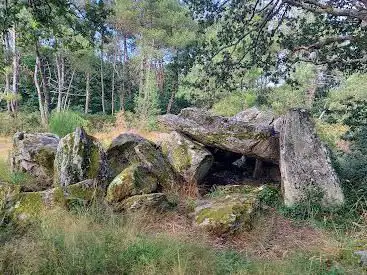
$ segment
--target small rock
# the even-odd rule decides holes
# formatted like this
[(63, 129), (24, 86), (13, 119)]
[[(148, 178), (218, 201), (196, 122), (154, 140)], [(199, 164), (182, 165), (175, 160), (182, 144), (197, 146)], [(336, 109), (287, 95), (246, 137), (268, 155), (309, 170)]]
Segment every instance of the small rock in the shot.
[(195, 209), (195, 224), (200, 227), (201, 227), (210, 232), (217, 234), (233, 233), (242, 228), (251, 229), (254, 216), (259, 208), (260, 202), (258, 195), (262, 188), (258, 188), (246, 186), (227, 186), (220, 191), (216, 192), (216, 196), (206, 200), (201, 201)]
[(361, 261), (362, 266), (367, 266), (367, 251), (358, 251), (354, 252), (355, 255), (360, 256), (361, 259), (360, 263)]

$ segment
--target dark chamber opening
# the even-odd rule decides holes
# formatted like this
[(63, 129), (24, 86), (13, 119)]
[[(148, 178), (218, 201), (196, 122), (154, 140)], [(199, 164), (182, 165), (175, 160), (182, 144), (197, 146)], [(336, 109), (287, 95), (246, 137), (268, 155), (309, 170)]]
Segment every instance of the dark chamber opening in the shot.
[(279, 165), (271, 162), (262, 160), (249, 156), (244, 156), (240, 154), (215, 148), (207, 148), (214, 155), (214, 163), (206, 177), (203, 180), (199, 186), (201, 195), (207, 193), (216, 186), (221, 185), (251, 185), (258, 186), (267, 183), (280, 183), (280, 174)]

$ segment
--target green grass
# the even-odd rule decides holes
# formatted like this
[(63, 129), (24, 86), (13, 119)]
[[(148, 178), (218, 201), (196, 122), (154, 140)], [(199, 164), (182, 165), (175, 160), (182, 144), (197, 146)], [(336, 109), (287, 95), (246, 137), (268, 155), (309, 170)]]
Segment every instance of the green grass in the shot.
[(76, 127), (87, 127), (89, 123), (88, 120), (86, 120), (77, 113), (69, 111), (65, 111), (67, 112), (61, 112), (57, 113), (57, 112), (52, 113), (52, 114), (49, 120), (49, 128), (52, 133), (56, 134), (61, 137), (63, 137), (68, 134), (74, 131)]
[(143, 230), (146, 224), (143, 220), (150, 216), (121, 216), (96, 208), (86, 210), (82, 208), (71, 212), (59, 209), (48, 212), (23, 235), (9, 229), (0, 234), (0, 274), (219, 274), (343, 274), (352, 270), (356, 274), (360, 274), (361, 269), (357, 267), (342, 267), (335, 258), (324, 256), (319, 253), (291, 253), (282, 260), (266, 260), (252, 259), (241, 253), (225, 249), (216, 249), (196, 240), (189, 241), (180, 237), (169, 236), (162, 234), (149, 233)]
[(26, 182), (28, 182), (32, 180), (30, 176), (25, 173), (19, 172), (15, 172), (11, 171), (9, 164), (8, 165), (7, 161), (0, 159), (0, 182), (4, 182), (12, 184), (20, 184)]

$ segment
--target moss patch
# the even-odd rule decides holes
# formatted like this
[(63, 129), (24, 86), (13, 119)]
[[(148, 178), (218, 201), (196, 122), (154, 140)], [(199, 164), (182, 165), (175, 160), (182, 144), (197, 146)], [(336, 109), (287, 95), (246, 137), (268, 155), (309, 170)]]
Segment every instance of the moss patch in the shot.
[(259, 200), (257, 194), (253, 194), (234, 194), (223, 196), (225, 197), (214, 198), (208, 201), (203, 205), (197, 207), (195, 211), (195, 220), (196, 224), (211, 232), (218, 234), (229, 233), (233, 233), (242, 228), (249, 229), (252, 227), (252, 222), (254, 215), (255, 215), (259, 205)]
[(13, 216), (15, 220), (22, 222), (23, 221), (29, 220), (30, 218), (34, 218), (38, 217), (41, 212), (44, 208), (44, 205), (42, 195), (38, 192), (30, 192), (26, 193), (21, 193), (20, 198), (15, 205), (14, 208)]
[(149, 193), (153, 192), (157, 189), (158, 183), (157, 178), (145, 168), (139, 165), (131, 165), (119, 174), (111, 183), (108, 188), (107, 193), (106, 200), (109, 202), (117, 202), (122, 200), (129, 196)]

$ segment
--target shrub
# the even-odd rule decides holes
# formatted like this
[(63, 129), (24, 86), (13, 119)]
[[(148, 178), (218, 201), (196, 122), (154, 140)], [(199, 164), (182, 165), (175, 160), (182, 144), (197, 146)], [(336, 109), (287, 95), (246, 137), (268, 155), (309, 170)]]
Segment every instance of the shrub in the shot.
[(78, 114), (73, 112), (68, 111), (66, 112), (61, 112), (57, 113), (57, 112), (52, 113), (52, 114), (49, 120), (49, 128), (52, 133), (56, 134), (61, 137), (63, 137), (69, 133), (73, 132), (74, 131), (76, 127), (86, 127), (89, 125), (88, 121), (84, 119)]
[(246, 92), (248, 93), (234, 93), (227, 96), (220, 100), (216, 103), (213, 105), (212, 110), (215, 114), (219, 115), (228, 116), (232, 116), (242, 111), (246, 108), (253, 107), (255, 104), (257, 98), (256, 95), (250, 92)]
[(17, 131), (36, 132), (41, 132), (46, 130), (42, 126), (40, 119), (40, 115), (38, 112), (30, 113), (25, 113), (21, 112), (17, 113), (15, 117), (14, 117), (7, 113), (0, 113), (0, 134), (5, 136), (12, 135)]

